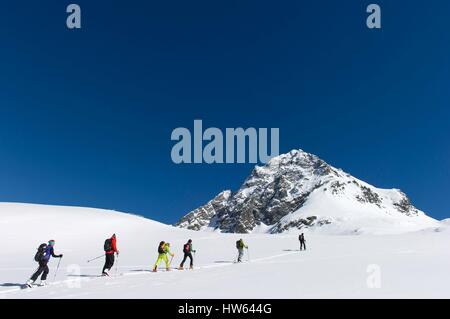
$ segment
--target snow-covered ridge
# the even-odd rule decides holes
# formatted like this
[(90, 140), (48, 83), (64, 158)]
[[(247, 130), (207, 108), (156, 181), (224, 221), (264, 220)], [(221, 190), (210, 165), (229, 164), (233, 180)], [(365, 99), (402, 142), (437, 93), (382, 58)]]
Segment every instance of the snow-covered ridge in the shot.
[(236, 193), (228, 190), (221, 193), (205, 205), (185, 215), (175, 226), (195, 230), (214, 230), (222, 232), (240, 233), (261, 232), (278, 233), (305, 229), (330, 233), (349, 234), (372, 233), (393, 233), (417, 230), (430, 227), (436, 227), (439, 223), (413, 206), (407, 196), (398, 189), (380, 189), (360, 180), (341, 170), (333, 167), (316, 156), (300, 150), (294, 150), (270, 160), (265, 166), (257, 166)]

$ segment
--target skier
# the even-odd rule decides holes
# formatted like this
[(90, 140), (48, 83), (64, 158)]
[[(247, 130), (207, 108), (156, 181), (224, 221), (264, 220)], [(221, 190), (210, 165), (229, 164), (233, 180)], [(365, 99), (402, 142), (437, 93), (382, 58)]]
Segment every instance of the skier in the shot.
[(172, 259), (174, 256), (174, 254), (170, 252), (170, 243), (166, 243), (163, 241), (159, 244), (158, 249), (158, 257), (153, 269), (153, 272), (157, 272), (157, 268), (161, 261), (164, 261), (166, 266), (166, 270), (169, 271), (170, 271), (170, 264), (168, 259), (167, 254), (171, 255)]
[(51, 257), (58, 258), (62, 258), (64, 254), (55, 255), (54, 250), (55, 240), (51, 240), (46, 244), (41, 244), (39, 247), (37, 252), (35, 256), (35, 261), (39, 262), (39, 267), (37, 271), (33, 274), (26, 284), (30, 289), (34, 283), (42, 273), (40, 286), (45, 286), (46, 282), (47, 276), (49, 272), (48, 261), (49, 263)]
[(183, 250), (184, 256), (183, 260), (180, 265), (179, 269), (182, 270), (184, 269), (184, 264), (186, 261), (189, 256), (190, 262), (190, 268), (192, 271), (193, 267), (193, 261), (192, 252), (196, 252), (197, 251), (193, 250), (192, 241), (190, 238), (187, 243), (183, 246)]
[(104, 244), (105, 258), (105, 263), (102, 272), (102, 276), (109, 276), (108, 272), (113, 266), (115, 261), (115, 257), (114, 255), (115, 253), (118, 257), (119, 256), (119, 252), (117, 248), (117, 241), (116, 236), (114, 233), (111, 238), (107, 239)]
[(300, 251), (305, 250), (306, 250), (305, 240), (304, 235), (302, 232), (299, 236), (300, 246)]
[(248, 246), (246, 246), (242, 238), (236, 242), (236, 247), (238, 250), (238, 258), (237, 262), (239, 263), (242, 262), (242, 258), (244, 254), (244, 248), (247, 249), (248, 249)]

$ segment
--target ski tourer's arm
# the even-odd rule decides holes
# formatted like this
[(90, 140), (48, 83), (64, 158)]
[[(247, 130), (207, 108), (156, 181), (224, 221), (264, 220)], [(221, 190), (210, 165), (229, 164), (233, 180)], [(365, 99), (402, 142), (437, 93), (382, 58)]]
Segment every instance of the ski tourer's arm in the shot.
[(112, 248), (113, 252), (115, 252), (118, 256), (119, 252), (117, 248), (117, 242), (114, 238), (112, 241)]
[(51, 256), (55, 258), (62, 258), (63, 256), (63, 254), (57, 255), (54, 253), (54, 249), (52, 247), (51, 252)]

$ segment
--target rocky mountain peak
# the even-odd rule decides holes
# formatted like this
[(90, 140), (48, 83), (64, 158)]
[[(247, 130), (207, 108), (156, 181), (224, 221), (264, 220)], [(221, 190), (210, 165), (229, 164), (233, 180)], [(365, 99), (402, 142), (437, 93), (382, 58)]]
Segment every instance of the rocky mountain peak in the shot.
[[(237, 192), (233, 193), (228, 190), (221, 193), (206, 204), (184, 216), (176, 225), (180, 227), (196, 230), (213, 229), (224, 232), (243, 233), (248, 233), (256, 230), (275, 233), (288, 231), (294, 229), (315, 229), (327, 226), (341, 224), (348, 219), (352, 220), (365, 217), (385, 219), (386, 218), (421, 217), (425, 215), (414, 207), (405, 194), (396, 189), (388, 190), (379, 189), (355, 178), (341, 170), (333, 167), (315, 155), (299, 150), (293, 150), (272, 159), (264, 166), (256, 166), (250, 175), (244, 182)], [(351, 212), (350, 216), (344, 216)]]

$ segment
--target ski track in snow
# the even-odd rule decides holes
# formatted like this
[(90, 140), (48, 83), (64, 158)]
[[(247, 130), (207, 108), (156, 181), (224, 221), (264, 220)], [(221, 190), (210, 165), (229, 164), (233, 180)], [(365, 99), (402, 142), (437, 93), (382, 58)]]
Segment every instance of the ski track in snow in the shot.
[[(176, 268), (172, 268), (169, 272), (164, 269), (159, 270), (156, 273), (151, 271), (151, 269), (145, 270), (132, 270), (132, 272), (123, 272), (116, 275), (112, 275), (109, 277), (105, 277), (97, 276), (77, 278), (60, 281), (50, 282), (45, 287), (21, 288), (16, 288), (4, 291), (0, 291), (0, 294), (6, 294), (20, 291), (29, 292), (36, 289), (45, 289), (59, 285), (65, 284), (66, 285), (73, 283), (86, 282), (91, 282), (95, 280), (111, 280), (120, 278), (125, 276), (149, 276), (147, 275), (155, 276), (163, 274), (167, 275), (168, 273), (173, 274), (178, 273), (176, 272), (185, 273), (196, 272), (203, 269), (208, 269), (225, 267), (243, 265), (250, 263), (259, 263), (263, 261), (290, 255), (294, 254), (296, 252), (290, 252), (266, 257), (259, 258), (252, 260), (240, 263), (233, 262), (217, 264), (210, 264), (196, 267), (192, 270), (188, 269), (180, 270)], [(106, 286), (118, 285), (120, 283), (110, 282), (105, 282)], [(144, 266), (124, 266), (124, 268), (138, 268)], [(92, 267), (84, 267), (82, 268), (97, 269), (100, 267), (90, 266)], [(32, 270), (31, 266), (26, 268), (22, 268), (22, 270)], [(135, 285), (135, 287), (139, 287), (143, 285)]]

